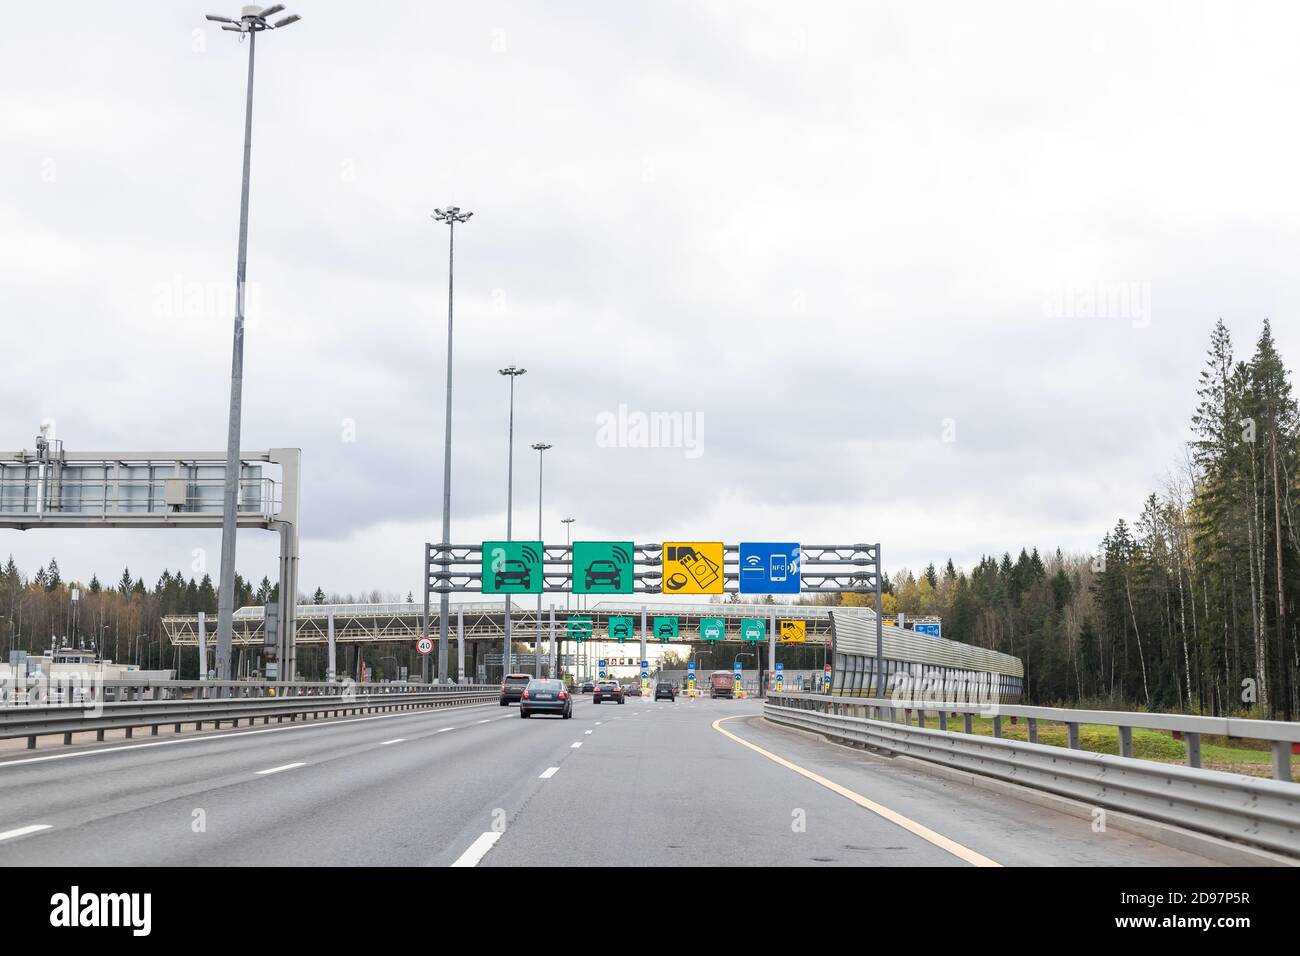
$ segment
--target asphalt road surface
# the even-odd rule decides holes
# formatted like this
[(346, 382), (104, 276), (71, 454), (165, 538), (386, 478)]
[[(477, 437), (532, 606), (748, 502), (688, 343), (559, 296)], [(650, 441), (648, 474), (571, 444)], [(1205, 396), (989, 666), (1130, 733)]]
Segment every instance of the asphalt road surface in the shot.
[(142, 738), (0, 758), (0, 865), (533, 865), (611, 863), (622, 865), (1213, 865), (1212, 861), (1120, 831), (1094, 832), (1090, 821), (971, 787), (765, 723), (760, 702), (705, 699), (594, 705), (584, 696), (570, 719), (519, 719), (517, 707), (486, 706), (238, 729), (166, 739)]

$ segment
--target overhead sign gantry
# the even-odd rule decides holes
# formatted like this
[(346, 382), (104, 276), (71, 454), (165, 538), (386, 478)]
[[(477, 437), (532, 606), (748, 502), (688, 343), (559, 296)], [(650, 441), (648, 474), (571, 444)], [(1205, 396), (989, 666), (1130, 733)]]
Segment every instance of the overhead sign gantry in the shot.
[[(424, 634), (428, 632), (430, 602), (433, 594), (478, 593), (486, 595), (559, 593), (592, 594), (720, 595), (724, 594), (875, 593), (878, 612), (881, 595), (880, 544), (806, 545), (796, 542), (762, 542), (676, 541), (638, 544), (626, 541), (584, 541), (560, 546), (538, 541), (485, 541), (478, 544), (425, 544)], [(741, 640), (760, 642), (802, 643), (806, 638), (800, 621), (781, 621), (779, 632), (774, 618), (769, 632), (765, 620), (746, 621), (742, 626)], [(664, 641), (680, 639), (676, 618), (655, 617), (651, 628), (644, 608), (640, 632), (643, 645), (647, 637)], [(578, 641), (593, 640), (592, 620), (571, 615), (565, 629), (567, 637)], [(609, 638), (622, 641), (631, 636), (631, 622), (621, 616), (608, 622)], [(701, 640), (723, 640), (724, 629), (711, 622), (701, 628)]]
[[(35, 451), (0, 452), (0, 527), (22, 530), (45, 528), (221, 528), (226, 451), (65, 452), (60, 441), (44, 433), (36, 439)], [(299, 552), (298, 540), (301, 449), (292, 448), (241, 452), (237, 512), (237, 527), (269, 529), (280, 533), (279, 595), (276, 635), (266, 650), (280, 662), (279, 679), (295, 679), (295, 617)], [(279, 482), (264, 474), (263, 464), (280, 466)], [(217, 649), (229, 658), (231, 648)]]

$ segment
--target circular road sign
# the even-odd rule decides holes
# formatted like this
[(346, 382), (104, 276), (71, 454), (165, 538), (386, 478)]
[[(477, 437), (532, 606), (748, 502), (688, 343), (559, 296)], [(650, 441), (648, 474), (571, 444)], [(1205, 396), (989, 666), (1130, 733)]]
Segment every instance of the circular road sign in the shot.
[(421, 654), (426, 656), (432, 653), (435, 644), (431, 638), (426, 636), (419, 639), (417, 644), (417, 648)]

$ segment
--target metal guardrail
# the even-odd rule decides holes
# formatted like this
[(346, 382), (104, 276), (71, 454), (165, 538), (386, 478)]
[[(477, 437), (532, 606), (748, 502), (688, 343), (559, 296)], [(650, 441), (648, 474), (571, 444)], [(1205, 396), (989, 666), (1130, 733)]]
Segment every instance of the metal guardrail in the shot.
[[(203, 690), (241, 688), (249, 692), (242, 696), (211, 696), (159, 698), (13, 706), (0, 708), (0, 739), (27, 738), (27, 749), (35, 749), (37, 737), (62, 734), (64, 745), (71, 744), (74, 733), (96, 732), (96, 740), (103, 740), (107, 730), (124, 729), (129, 739), (136, 728), (149, 727), (152, 736), (157, 736), (162, 725), (172, 725), (178, 734), (184, 724), (193, 723), (200, 732), (207, 723), (219, 730), (225, 722), (235, 726), (263, 722), (332, 717), (355, 714), (463, 706), (498, 702), (500, 691), (498, 685), (360, 685), (343, 693), (339, 684), (218, 684), (214, 682), (158, 682), (162, 684), (204, 684)], [(310, 692), (315, 688), (327, 688), (330, 692)]]
[[(377, 683), (363, 684), (350, 679), (327, 682), (295, 681), (291, 682), (234, 680), (230, 681), (133, 678), (98, 680), (74, 673), (60, 676), (78, 689), (79, 700), (105, 701), (276, 697), (310, 696), (349, 693), (359, 695), (396, 694), (445, 689), (490, 687), (494, 685), (460, 684)], [(0, 712), (6, 706), (25, 703), (21, 679), (0, 682)]]
[(1300, 722), (1295, 722), (1139, 712), (1085, 710), (1017, 705), (957, 703), (848, 697), (772, 691), (769, 696), (788, 706), (820, 707), (828, 704), (832, 713), (866, 716), (873, 711), (877, 719), (908, 722), (914, 714), (918, 726), (923, 726), (927, 713), (938, 714), (940, 730), (947, 730), (948, 716), (962, 716), (964, 733), (972, 733), (972, 717), (979, 716), (992, 718), (994, 738), (1002, 737), (1003, 718), (1010, 718), (1013, 723), (1026, 719), (1029, 743), (1037, 743), (1039, 723), (1056, 723), (1066, 726), (1069, 749), (1080, 750), (1079, 727), (1086, 724), (1117, 727), (1121, 757), (1133, 757), (1132, 732), (1133, 728), (1167, 730), (1186, 742), (1186, 757), (1189, 768), (1201, 767), (1201, 736), (1264, 740), (1270, 746), (1274, 779), (1291, 782), (1291, 756), (1300, 746)]
[[(785, 694), (768, 697), (763, 715), (776, 723), (1065, 796), (1086, 803), (1180, 826), (1294, 856), (1300, 856), (1300, 787), (1292, 783), (1079, 750), (1076, 733), (1071, 736), (1075, 749), (914, 726), (894, 719), (883, 719), (883, 714), (916, 710), (885, 701)], [(1093, 718), (1100, 713), (1125, 721), (1127, 726), (1151, 726), (1150, 719), (1161, 717), (1179, 721), (1220, 719), (1016, 707), (1008, 709), (1039, 711), (1032, 719), (1043, 720), (1042, 712), (1070, 715), (1068, 723), (1111, 723)], [(1270, 733), (1289, 735), (1297, 725), (1282, 724)], [(1253, 727), (1252, 737), (1270, 739), (1265, 728)], [(1128, 718), (1144, 718), (1148, 722), (1127, 724)], [(1252, 725), (1278, 723), (1265, 721), (1243, 721)], [(972, 709), (955, 707), (944, 710), (949, 713)], [(875, 719), (864, 715), (869, 709), (876, 711)]]

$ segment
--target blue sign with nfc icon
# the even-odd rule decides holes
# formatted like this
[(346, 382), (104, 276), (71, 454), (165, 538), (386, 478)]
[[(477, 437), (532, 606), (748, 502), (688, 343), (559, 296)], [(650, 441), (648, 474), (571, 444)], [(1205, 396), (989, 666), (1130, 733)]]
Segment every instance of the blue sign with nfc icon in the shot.
[(746, 594), (798, 594), (800, 590), (800, 544), (792, 542), (773, 543), (743, 542), (739, 544), (739, 592)]

